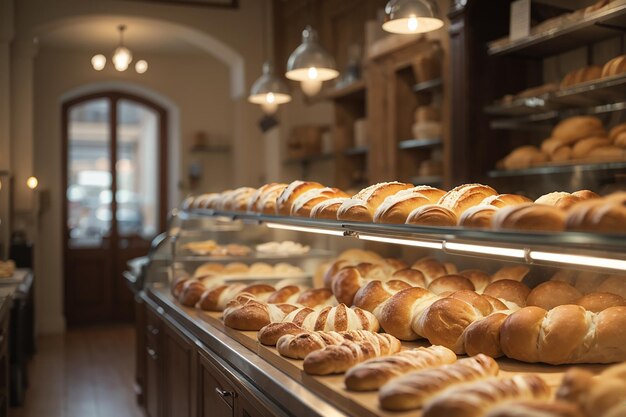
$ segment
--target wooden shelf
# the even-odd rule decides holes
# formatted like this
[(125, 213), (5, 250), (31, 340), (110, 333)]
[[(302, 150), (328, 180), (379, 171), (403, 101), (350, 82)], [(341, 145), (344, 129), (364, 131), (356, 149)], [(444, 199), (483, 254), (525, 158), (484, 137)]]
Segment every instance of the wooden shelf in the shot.
[(342, 153), (346, 156), (359, 156), (367, 154), (369, 151), (369, 146), (363, 146), (361, 147), (357, 147), (346, 149)]
[(398, 148), (404, 150), (425, 148), (442, 145), (442, 140), (439, 138), (434, 138), (432, 139), (412, 139), (400, 141), (398, 144)]
[(226, 153), (231, 152), (231, 147), (229, 146), (194, 146), (190, 148), (190, 152), (195, 153)]
[(567, 163), (532, 167), (523, 169), (509, 170), (493, 170), (488, 172), (489, 178), (517, 177), (533, 175), (571, 174), (575, 172), (592, 171), (626, 170), (626, 161), (601, 162), (597, 163), (584, 163), (571, 161), (568, 165)]
[(610, 8), (603, 8), (577, 20), (564, 21), (563, 23), (548, 30), (532, 34), (527, 37), (518, 40), (506, 42), (501, 39), (488, 44), (488, 55), (502, 55), (514, 53), (521, 55), (533, 57), (543, 57), (558, 54), (582, 46), (597, 42), (605, 39), (622, 35), (626, 29), (626, 3)]
[(352, 99), (365, 100), (366, 87), (364, 79), (359, 80), (338, 88), (330, 88), (325, 90), (319, 95), (318, 100), (329, 100)]
[(438, 185), (442, 184), (444, 180), (443, 177), (439, 176), (417, 176), (409, 178), (409, 183), (416, 185)]
[(425, 92), (429, 92), (433, 90), (441, 88), (443, 84), (443, 80), (441, 78), (437, 78), (435, 79), (434, 79), (415, 84), (413, 87), (413, 91), (417, 93)]
[(289, 158), (284, 160), (284, 164), (289, 165), (304, 164), (308, 164), (313, 162), (329, 160), (334, 157), (334, 153), (322, 153), (324, 154), (311, 155), (306, 157), (300, 158)]

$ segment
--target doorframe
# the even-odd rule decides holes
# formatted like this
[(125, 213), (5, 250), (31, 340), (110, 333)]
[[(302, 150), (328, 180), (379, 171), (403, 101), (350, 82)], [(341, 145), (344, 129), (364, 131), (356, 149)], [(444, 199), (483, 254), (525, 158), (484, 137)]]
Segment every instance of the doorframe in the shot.
[[(69, 251), (69, 230), (67, 226), (67, 217), (69, 213), (69, 206), (67, 198), (68, 179), (69, 110), (75, 105), (96, 99), (104, 98), (109, 99), (110, 109), (108, 122), (112, 129), (110, 133), (110, 146), (112, 151), (110, 156), (111, 176), (111, 191), (113, 197), (111, 203), (111, 250), (116, 248), (118, 240), (118, 235), (116, 215), (117, 211), (117, 202), (115, 196), (117, 186), (115, 164), (117, 160), (117, 104), (120, 100), (124, 99), (141, 104), (155, 111), (159, 116), (159, 125), (158, 129), (159, 137), (159, 211), (158, 215), (159, 233), (166, 229), (168, 205), (168, 179), (169, 167), (168, 160), (169, 140), (168, 135), (169, 115), (167, 110), (162, 106), (154, 101), (136, 94), (114, 89), (104, 89), (99, 91), (76, 96), (65, 100), (61, 103), (61, 139), (62, 199), (61, 222), (63, 229), (62, 233), (63, 239), (63, 260), (64, 312), (67, 320), (67, 305), (69, 289), (67, 276)], [(115, 258), (111, 260), (112, 267), (118, 263)], [(116, 272), (113, 267), (112, 272)]]

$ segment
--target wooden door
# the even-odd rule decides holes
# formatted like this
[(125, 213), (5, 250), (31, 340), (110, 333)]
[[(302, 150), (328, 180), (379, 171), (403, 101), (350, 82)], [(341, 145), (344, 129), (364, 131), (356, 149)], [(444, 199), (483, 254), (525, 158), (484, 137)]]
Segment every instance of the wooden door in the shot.
[(82, 97), (63, 103), (63, 131), (64, 201), (63, 220), (65, 236), (64, 242), (65, 288), (65, 312), (68, 325), (75, 325), (132, 320), (134, 311), (132, 294), (125, 284), (122, 274), (129, 259), (146, 254), (153, 237), (164, 229), (166, 212), (166, 183), (167, 175), (166, 152), (166, 130), (167, 116), (165, 110), (153, 103), (142, 98), (117, 92), (103, 92)]

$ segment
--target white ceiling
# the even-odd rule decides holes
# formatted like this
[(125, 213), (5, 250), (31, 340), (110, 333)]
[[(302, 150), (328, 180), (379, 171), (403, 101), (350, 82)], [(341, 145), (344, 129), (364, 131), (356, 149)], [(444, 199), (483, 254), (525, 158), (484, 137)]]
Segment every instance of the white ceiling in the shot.
[(162, 27), (141, 19), (128, 18), (96, 17), (56, 29), (41, 36), (39, 40), (41, 46), (76, 50), (95, 51), (107, 54), (113, 51), (118, 44), (119, 36), (117, 28), (120, 24), (125, 24), (126, 28), (124, 36), (125, 44), (131, 51), (144, 52), (185, 53), (204, 53), (201, 49), (194, 46), (181, 37), (165, 32)]

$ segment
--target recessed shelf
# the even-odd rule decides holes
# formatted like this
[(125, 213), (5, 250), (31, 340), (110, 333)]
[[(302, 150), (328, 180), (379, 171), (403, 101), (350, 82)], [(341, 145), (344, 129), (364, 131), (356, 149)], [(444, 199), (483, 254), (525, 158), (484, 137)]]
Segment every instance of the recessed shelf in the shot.
[(443, 144), (440, 138), (433, 138), (431, 139), (412, 139), (400, 141), (398, 144), (398, 148), (403, 150), (412, 149), (416, 149), (430, 147), (439, 145)]
[(508, 41), (504, 38), (488, 43), (488, 55), (503, 55), (513, 53), (538, 58), (558, 54), (582, 46), (597, 42), (605, 39), (622, 35), (626, 29), (626, 3), (609, 8), (606, 7), (575, 20), (566, 21), (548, 30), (532, 34), (524, 38), (512, 41)]
[(550, 175), (563, 173), (570, 174), (574, 172), (594, 171), (617, 170), (626, 170), (626, 161), (615, 161), (613, 162), (589, 163), (574, 162), (570, 164), (536, 166), (523, 169), (509, 170), (493, 170), (488, 172), (488, 176), (492, 178), (511, 177), (534, 175)]
[(443, 81), (441, 78), (438, 78), (434, 79), (415, 84), (413, 87), (413, 91), (417, 93), (418, 92), (426, 92), (439, 88), (443, 85)]
[(344, 155), (349, 156), (353, 156), (364, 155), (368, 153), (369, 151), (369, 146), (359, 146), (361, 147), (356, 147), (345, 149), (343, 152)]

